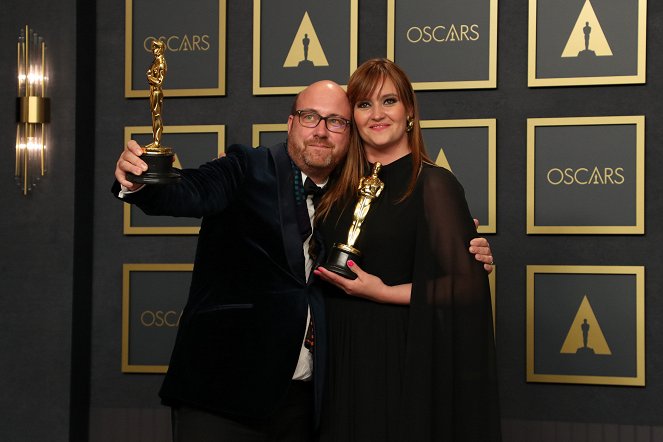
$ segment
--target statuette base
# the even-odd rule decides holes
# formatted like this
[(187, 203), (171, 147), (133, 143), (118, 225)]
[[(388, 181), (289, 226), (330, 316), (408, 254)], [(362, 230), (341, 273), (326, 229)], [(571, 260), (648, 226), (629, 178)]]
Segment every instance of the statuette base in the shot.
[(322, 266), (326, 269), (345, 278), (353, 280), (357, 278), (357, 275), (348, 268), (347, 264), (347, 260), (353, 260), (354, 262), (359, 264), (361, 257), (361, 252), (353, 247), (345, 244), (335, 243), (328, 257), (327, 262)]
[(163, 148), (157, 152), (152, 152), (148, 150), (140, 158), (147, 164), (148, 169), (140, 175), (135, 175), (127, 172), (127, 180), (134, 183), (145, 184), (168, 184), (180, 182), (181, 178), (179, 174), (172, 166), (174, 154), (170, 148)]

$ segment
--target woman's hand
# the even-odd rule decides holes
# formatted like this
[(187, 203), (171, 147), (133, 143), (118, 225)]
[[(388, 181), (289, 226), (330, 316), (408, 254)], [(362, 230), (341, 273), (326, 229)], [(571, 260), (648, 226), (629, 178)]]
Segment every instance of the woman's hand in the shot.
[(321, 266), (314, 270), (314, 274), (322, 279), (336, 286), (349, 295), (364, 298), (375, 302), (397, 304), (409, 304), (411, 292), (411, 283), (392, 286), (388, 286), (378, 277), (363, 271), (354, 261), (350, 260), (347, 262), (348, 268), (356, 274), (357, 278), (353, 280), (345, 278), (330, 271)]

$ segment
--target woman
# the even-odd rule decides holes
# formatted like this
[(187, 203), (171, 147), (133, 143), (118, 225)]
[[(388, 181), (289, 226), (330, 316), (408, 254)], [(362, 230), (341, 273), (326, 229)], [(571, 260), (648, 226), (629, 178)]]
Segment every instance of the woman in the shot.
[(319, 208), (318, 223), (329, 249), (333, 243), (346, 243), (360, 178), (369, 174), (375, 162), (383, 164), (378, 177), (385, 183), (380, 196), (372, 201), (355, 245), (364, 255), (361, 267), (351, 261), (347, 265), (359, 276), (354, 280), (345, 279), (322, 268), (316, 270), (317, 276), (333, 284), (326, 287), (329, 342), (329, 376), (320, 434), (320, 441), (399, 441), (466, 441), (487, 442), (500, 440), (492, 317), (488, 281), (482, 265), (469, 254), (465, 246), (476, 232), (461, 186), (450, 171), (433, 165), (425, 151), (413, 87), (402, 70), (388, 59), (372, 59), (360, 66), (349, 80), (348, 94), (353, 110), (353, 131), (348, 158), (334, 186), (326, 194)]

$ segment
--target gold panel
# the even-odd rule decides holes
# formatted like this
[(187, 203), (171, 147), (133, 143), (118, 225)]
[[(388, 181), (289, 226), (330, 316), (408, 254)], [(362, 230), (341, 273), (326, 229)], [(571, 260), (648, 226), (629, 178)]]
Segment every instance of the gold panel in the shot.
[[(576, 266), (554, 265), (528, 265), (527, 269), (526, 340), (526, 370), (527, 382), (613, 385), (636, 386), (645, 386), (645, 306), (644, 302), (645, 292), (645, 268), (641, 266)], [(634, 275), (636, 279), (636, 322), (635, 326), (636, 330), (636, 377), (623, 377), (592, 375), (543, 374), (534, 372), (535, 356), (534, 334), (535, 322), (534, 310), (535, 300), (534, 274), (542, 273), (555, 274), (603, 274)]]
[[(218, 61), (218, 86), (215, 88), (199, 88), (167, 89), (166, 94), (169, 97), (186, 96), (224, 96), (226, 93), (226, 37), (227, 24), (226, 15), (227, 11), (226, 0), (218, 0), (219, 4), (218, 32), (219, 36)], [(132, 88), (132, 55), (133, 27), (133, 0), (125, 0), (125, 97), (130, 98), (140, 98), (149, 96), (149, 90), (138, 90)], [(147, 61), (145, 67), (149, 67)]]
[[(490, 40), (489, 49), (489, 78), (485, 80), (459, 81), (423, 82), (412, 82), (414, 90), (435, 90), (458, 89), (485, 89), (497, 87), (497, 67), (498, 13), (498, 0), (490, 0), (490, 32), (489, 36)], [(398, 63), (395, 59), (395, 30), (396, 0), (387, 0), (387, 58)]]
[(168, 365), (140, 365), (130, 364), (129, 357), (129, 348), (130, 344), (129, 339), (130, 325), (129, 321), (130, 315), (130, 298), (131, 294), (130, 281), (130, 273), (133, 271), (143, 271), (162, 272), (166, 271), (193, 272), (193, 264), (123, 264), (123, 282), (122, 305), (122, 373), (167, 373)]
[[(527, 120), (527, 234), (644, 234), (645, 202), (644, 198), (645, 186), (645, 158), (645, 116), (607, 116), (605, 117), (575, 117), (553, 118), (531, 118)], [(636, 125), (636, 131), (636, 221), (635, 225), (621, 226), (541, 226), (535, 225), (535, 142), (535, 128), (542, 126), (582, 126), (584, 125)]]
[[(193, 227), (177, 226), (168, 227), (164, 226), (146, 227), (137, 227), (131, 225), (131, 204), (124, 203), (124, 211), (123, 222), (124, 228), (123, 233), (126, 235), (140, 235), (151, 234), (155, 235), (176, 234), (198, 235), (200, 228), (197, 226)], [(172, 126), (164, 126), (163, 134), (188, 133), (217, 133), (217, 156), (221, 156), (224, 154), (225, 136), (225, 125), (190, 125)], [(152, 134), (152, 126), (129, 126), (124, 128), (124, 145), (126, 145), (133, 135), (140, 134)]]
[[(308, 85), (296, 86), (283, 86), (265, 87), (261, 86), (260, 78), (261, 54), (260, 40), (261, 36), (261, 0), (253, 0), (253, 95), (297, 94), (303, 90)], [(358, 53), (358, 0), (348, 0), (350, 3), (350, 29), (349, 68), (348, 79), (357, 67)], [(340, 85), (345, 89), (347, 85)]]
[(566, 86), (591, 85), (626, 84), (646, 83), (646, 33), (647, 11), (647, 0), (638, 0), (638, 4), (637, 67), (637, 71), (636, 75), (614, 76), (576, 77), (554, 78), (537, 78), (536, 73), (537, 61), (537, 7), (539, 0), (529, 0), (528, 54), (528, 87)]

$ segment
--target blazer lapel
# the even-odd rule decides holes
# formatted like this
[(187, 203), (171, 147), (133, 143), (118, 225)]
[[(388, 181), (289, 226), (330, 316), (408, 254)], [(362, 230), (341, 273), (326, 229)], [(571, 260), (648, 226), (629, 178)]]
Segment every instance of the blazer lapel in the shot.
[(295, 200), (294, 195), (293, 172), (285, 142), (269, 148), (274, 160), (276, 175), (276, 184), (278, 189), (280, 221), (282, 232), (283, 245), (291, 272), (303, 283), (305, 283), (305, 266), (303, 252), (303, 246), (296, 217)]
[[(312, 241), (315, 241), (316, 245), (316, 256), (313, 265), (312, 269), (316, 269), (318, 266), (322, 265), (326, 257), (326, 251), (324, 243), (320, 229), (315, 228), (313, 231), (313, 236)], [(309, 277), (308, 285), (312, 283), (314, 279), (314, 275), (312, 271)]]

